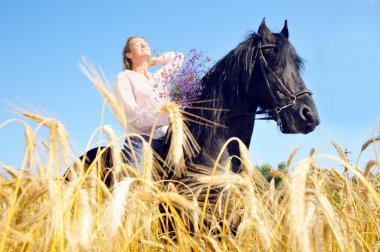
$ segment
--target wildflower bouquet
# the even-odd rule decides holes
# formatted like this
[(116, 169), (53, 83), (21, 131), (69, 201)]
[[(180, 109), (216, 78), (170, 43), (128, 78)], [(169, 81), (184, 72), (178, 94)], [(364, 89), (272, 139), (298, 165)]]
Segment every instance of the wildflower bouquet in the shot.
[(214, 65), (214, 60), (207, 56), (205, 56), (204, 51), (195, 49), (191, 49), (186, 56), (186, 60), (181, 70), (176, 73), (171, 79), (168, 88), (169, 92), (168, 97), (170, 101), (179, 103), (185, 106), (189, 106), (189, 102), (198, 98), (201, 94), (204, 87), (204, 83), (202, 83), (202, 78), (210, 69)]

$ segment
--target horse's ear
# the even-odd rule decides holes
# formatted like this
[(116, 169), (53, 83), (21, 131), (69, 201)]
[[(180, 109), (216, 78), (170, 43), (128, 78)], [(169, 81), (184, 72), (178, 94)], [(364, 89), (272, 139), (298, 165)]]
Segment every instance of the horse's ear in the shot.
[(287, 24), (287, 20), (285, 20), (285, 23), (283, 28), (280, 33), (281, 34), (288, 39), (289, 35), (288, 27)]
[(273, 34), (271, 32), (266, 25), (265, 20), (265, 18), (263, 18), (262, 22), (258, 30), (258, 34), (263, 38), (265, 42), (274, 42), (275, 38)]

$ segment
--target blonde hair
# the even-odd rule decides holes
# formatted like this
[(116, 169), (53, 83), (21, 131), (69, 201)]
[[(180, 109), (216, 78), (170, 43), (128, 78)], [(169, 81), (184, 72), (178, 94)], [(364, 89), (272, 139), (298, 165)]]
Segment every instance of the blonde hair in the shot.
[(145, 38), (136, 36), (131, 36), (133, 37), (129, 37), (126, 42), (122, 53), (123, 59), (123, 63), (124, 69), (132, 70), (132, 63), (131, 59), (126, 56), (126, 54), (130, 52), (130, 43), (132, 39), (137, 38), (141, 38), (145, 40)]

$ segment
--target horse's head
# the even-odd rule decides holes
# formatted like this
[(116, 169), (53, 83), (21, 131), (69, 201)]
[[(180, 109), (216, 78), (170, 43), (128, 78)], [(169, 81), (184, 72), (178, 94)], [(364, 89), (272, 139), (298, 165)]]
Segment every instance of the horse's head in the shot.
[[(316, 107), (312, 98), (312, 93), (305, 85), (300, 73), (302, 66), (302, 59), (297, 55), (295, 50), (288, 40), (289, 33), (286, 20), (284, 27), (280, 33), (272, 33), (267, 27), (264, 19), (260, 26), (258, 31), (259, 39), (256, 50), (255, 65), (262, 76), (257, 84), (255, 95), (262, 112), (267, 114), (279, 124), (282, 133), (301, 133), (306, 134), (313, 131), (320, 121)], [(257, 93), (257, 88), (261, 90)]]

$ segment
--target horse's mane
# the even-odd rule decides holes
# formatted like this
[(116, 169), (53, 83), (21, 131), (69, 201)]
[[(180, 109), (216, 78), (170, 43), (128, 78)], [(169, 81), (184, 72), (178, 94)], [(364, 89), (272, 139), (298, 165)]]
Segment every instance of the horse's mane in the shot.
[[(216, 63), (202, 79), (202, 82), (205, 87), (199, 99), (201, 101), (209, 101), (202, 105), (204, 108), (212, 108), (216, 110), (192, 110), (190, 106), (190, 111), (202, 117), (223, 125), (224, 121), (221, 111), (215, 109), (228, 109), (239, 99), (246, 94), (246, 88), (249, 84), (253, 69), (252, 62), (254, 59), (256, 46), (259, 36), (253, 32), (247, 36), (246, 40), (242, 42)], [(226, 129), (217, 126), (205, 127), (195, 124), (192, 129), (193, 136), (198, 140), (204, 139), (206, 143), (210, 143), (214, 137), (227, 134)]]
[[(187, 108), (192, 113), (212, 121), (216, 123), (224, 125), (225, 121), (224, 116), (226, 113), (216, 109), (231, 109), (233, 104), (237, 104), (238, 100), (246, 99), (247, 94), (247, 90), (252, 78), (253, 70), (254, 72), (255, 56), (257, 47), (260, 37), (257, 33), (251, 32), (243, 42), (239, 43), (237, 47), (233, 49), (226, 55), (216, 63), (202, 79), (202, 83), (205, 87), (199, 99), (201, 101), (210, 101), (205, 103), (201, 106), (212, 110), (202, 109), (198, 110)], [(272, 34), (276, 37), (277, 57), (270, 60), (270, 64), (279, 67), (283, 66), (288, 62), (292, 62), (295, 66), (297, 70), (301, 70), (303, 66), (303, 60), (297, 54), (295, 50), (285, 37), (280, 34)], [(203, 141), (206, 146), (218, 148), (218, 146), (213, 146), (217, 137), (227, 136), (227, 129), (222, 127), (216, 126), (207, 127), (197, 124), (192, 124), (192, 135), (199, 141)]]
[(276, 66), (281, 67), (285, 67), (285, 64), (290, 62), (294, 65), (296, 70), (301, 72), (304, 66), (304, 61), (296, 52), (295, 48), (290, 44), (288, 40), (278, 34), (273, 34), (277, 37), (276, 42), (276, 43), (278, 54), (276, 58), (273, 63)]

